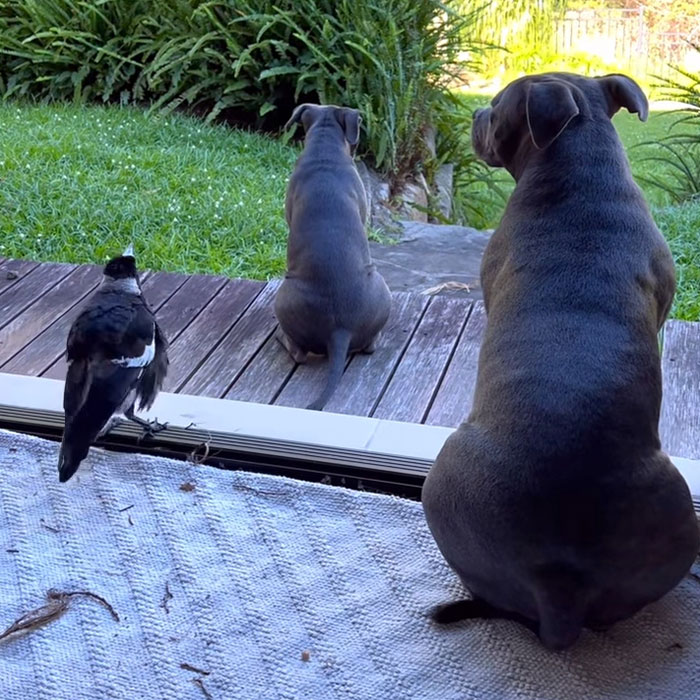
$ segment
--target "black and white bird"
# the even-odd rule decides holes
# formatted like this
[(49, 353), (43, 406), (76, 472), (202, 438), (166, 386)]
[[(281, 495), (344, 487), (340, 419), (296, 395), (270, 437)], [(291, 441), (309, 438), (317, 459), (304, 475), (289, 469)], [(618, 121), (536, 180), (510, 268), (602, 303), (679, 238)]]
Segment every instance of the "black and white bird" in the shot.
[(89, 299), (71, 327), (67, 342), (67, 356), (68, 368), (64, 392), (65, 425), (58, 463), (59, 481), (64, 482), (70, 479), (88, 453), (91, 444), (122, 420), (120, 415), (143, 426), (148, 434), (166, 427), (156, 421), (152, 423), (133, 415), (137, 399), (141, 410), (150, 408), (163, 384), (168, 368), (167, 341), (142, 295), (132, 245), (125, 252), (107, 263), (101, 285)]

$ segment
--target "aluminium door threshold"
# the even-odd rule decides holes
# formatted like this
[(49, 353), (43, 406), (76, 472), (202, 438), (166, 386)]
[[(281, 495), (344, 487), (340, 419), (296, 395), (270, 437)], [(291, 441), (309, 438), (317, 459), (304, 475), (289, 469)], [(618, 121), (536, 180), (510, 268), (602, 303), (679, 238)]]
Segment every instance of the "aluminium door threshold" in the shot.
[[(225, 467), (236, 467), (315, 480), (325, 477), (332, 482), (419, 497), (421, 484), (441, 447), (454, 428), (426, 425), (173, 393), (161, 392), (152, 410), (138, 415), (168, 424), (168, 428), (143, 441), (141, 427), (127, 421), (117, 426), (97, 445), (124, 450), (135, 450), (194, 460)], [(0, 373), (0, 428), (60, 439), (63, 426), (63, 381)], [(670, 457), (690, 486), (696, 511), (700, 514), (700, 460)]]

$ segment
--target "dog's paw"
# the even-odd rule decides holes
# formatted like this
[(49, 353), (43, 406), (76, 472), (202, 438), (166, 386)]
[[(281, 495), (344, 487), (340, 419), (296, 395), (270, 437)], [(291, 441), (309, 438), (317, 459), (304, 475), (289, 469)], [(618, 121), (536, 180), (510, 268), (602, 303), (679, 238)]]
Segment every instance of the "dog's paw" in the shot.
[(274, 335), (276, 339), (287, 351), (296, 364), (306, 364), (308, 357), (308, 353), (299, 348), (279, 327)]

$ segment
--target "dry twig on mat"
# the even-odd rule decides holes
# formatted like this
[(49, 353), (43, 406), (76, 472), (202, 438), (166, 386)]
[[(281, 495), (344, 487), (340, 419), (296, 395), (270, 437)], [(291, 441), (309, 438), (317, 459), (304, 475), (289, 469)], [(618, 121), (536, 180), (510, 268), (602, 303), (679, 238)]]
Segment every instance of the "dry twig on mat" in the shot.
[(5, 639), (16, 633), (30, 631), (38, 628), (61, 617), (69, 608), (71, 598), (78, 596), (88, 597), (98, 602), (106, 608), (117, 622), (121, 620), (114, 609), (103, 597), (88, 591), (59, 591), (51, 589), (47, 594), (47, 604), (24, 614), (3, 631), (0, 635), (0, 640)]
[(206, 676), (210, 675), (210, 672), (196, 667), (190, 664), (184, 662), (180, 664), (180, 668), (185, 670), (198, 673)]
[(204, 684), (204, 682), (199, 678), (195, 678), (191, 681), (194, 683), (200, 688), (203, 694), (207, 700), (213, 700), (213, 697)]
[(165, 586), (165, 591), (162, 599), (160, 605), (160, 607), (164, 609), (167, 615), (170, 611), (168, 605), (168, 601), (172, 599), (173, 595), (170, 590), (168, 581), (166, 581)]

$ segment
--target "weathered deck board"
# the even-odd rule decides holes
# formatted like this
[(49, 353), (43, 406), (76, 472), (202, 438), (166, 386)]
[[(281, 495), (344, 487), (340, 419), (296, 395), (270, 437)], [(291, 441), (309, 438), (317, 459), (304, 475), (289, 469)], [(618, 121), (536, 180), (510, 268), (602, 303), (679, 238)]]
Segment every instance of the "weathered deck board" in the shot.
[(264, 344), (247, 367), (245, 372), (241, 374), (223, 398), (244, 401), (269, 404), (273, 402), (294, 371), (296, 366), (294, 362), (286, 351), (275, 338), (271, 335)]
[(43, 266), (35, 275), (30, 273), (37, 268), (32, 268), (16, 280), (12, 286), (7, 286), (0, 295), (0, 326), (4, 326), (55, 286), (58, 282), (66, 277), (76, 266), (66, 264), (51, 264)]
[[(28, 344), (42, 334), (43, 338), (39, 343), (47, 355), (55, 351), (56, 338), (51, 342), (47, 342), (47, 331), (62, 319), (67, 312), (96, 286), (101, 275), (101, 269), (95, 266), (79, 266), (23, 312), (0, 330), (0, 367), (3, 371), (12, 372), (12, 368), (7, 366), (9, 361)], [(51, 363), (47, 362), (41, 369), (26, 371), (20, 369), (19, 373), (37, 374)], [(63, 341), (59, 346), (61, 350), (65, 343), (66, 326)]]
[(33, 270), (37, 268), (39, 264), (31, 261), (19, 260), (13, 260), (7, 261), (3, 258), (0, 258), (0, 294), (17, 284)]
[[(228, 282), (216, 295), (203, 311), (195, 318), (172, 344), (169, 352), (170, 366), (164, 389), (171, 392), (178, 390), (207, 358), (212, 349), (217, 347), (223, 337), (245, 311), (264, 286), (261, 282), (242, 280)], [(204, 391), (197, 391), (196, 394), (204, 394)]]
[(215, 295), (221, 290), (228, 280), (224, 277), (204, 276), (191, 276), (163, 305), (158, 312), (158, 322), (171, 345), (185, 329), (210, 302)]
[[(297, 366), (291, 376), (274, 401), (275, 405), (302, 408), (306, 407), (320, 395), (326, 384), (328, 368), (327, 359), (321, 356), (309, 355), (307, 362)], [(351, 359), (347, 358), (345, 365), (346, 368)], [(278, 342), (278, 347), (282, 347)]]
[(272, 310), (272, 305), (276, 291), (279, 286), (278, 282), (271, 282), (264, 287), (236, 320), (234, 324), (193, 375), (181, 389), (182, 392), (215, 397), (222, 397), (248, 364), (252, 358), (272, 332), (276, 322)]
[(179, 274), (161, 271), (153, 273), (144, 281), (142, 276), (142, 289), (145, 297), (148, 303), (154, 311), (159, 310), (163, 304), (185, 284), (187, 277)]
[[(143, 274), (142, 288), (170, 341), (171, 367), (166, 389), (186, 393), (281, 405), (306, 406), (322, 390), (329, 369), (325, 358), (311, 358), (307, 365), (296, 365), (274, 337), (276, 325), (273, 308), (278, 281), (268, 283), (160, 272)], [(325, 410), (343, 413), (456, 427), (470, 412), (478, 357), (486, 320), (483, 303), (452, 297), (394, 293), (392, 313), (375, 353), (351, 356), (337, 390)], [(97, 287), (101, 273), (100, 267), (34, 263), (0, 258), (0, 370), (63, 379), (66, 369), (64, 353), (68, 330), (86, 297)], [(664, 447), (675, 456), (700, 458), (700, 325), (672, 321), (667, 325), (663, 352), (664, 390), (661, 430)]]
[(337, 390), (327, 405), (325, 410), (343, 414), (367, 416), (371, 415), (379, 398), (386, 388), (410, 341), (416, 325), (421, 318), (430, 300), (428, 296), (398, 292), (393, 295), (393, 304), (391, 314), (374, 353), (370, 354), (358, 354), (353, 357), (342, 378)]
[(438, 296), (432, 298), (387, 389), (373, 413), (373, 417), (410, 422), (422, 423), (439, 386), (470, 309), (472, 305), (460, 299)]
[(425, 422), (432, 425), (451, 426), (460, 424), (468, 415), (471, 409), (476, 380), (479, 352), (486, 323), (486, 314), (482, 300), (475, 302), (463, 331), (452, 359)]
[(664, 388), (660, 425), (660, 433), (663, 447), (668, 453), (688, 458), (700, 459), (700, 323), (693, 323), (678, 321), (668, 321), (665, 327), (662, 360)]

